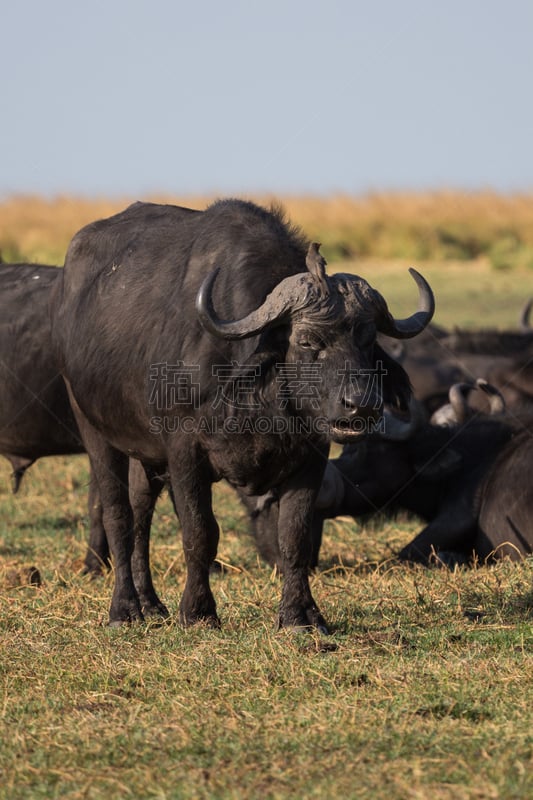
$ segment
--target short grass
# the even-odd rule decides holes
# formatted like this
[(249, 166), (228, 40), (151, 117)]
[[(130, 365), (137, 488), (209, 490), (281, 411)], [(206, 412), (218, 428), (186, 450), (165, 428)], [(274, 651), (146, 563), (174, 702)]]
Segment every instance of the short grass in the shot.
[[(333, 630), (330, 638), (277, 632), (275, 625), (280, 579), (258, 560), (248, 534), (245, 516), (228, 486), (217, 486), (216, 507), (222, 530), (220, 558), (225, 570), (212, 579), (223, 630), (182, 629), (175, 620), (185, 573), (179, 538), (168, 500), (159, 503), (154, 526), (154, 569), (157, 585), (173, 615), (169, 623), (110, 629), (105, 626), (113, 576), (94, 581), (80, 574), (86, 535), (85, 494), (87, 475), (83, 457), (37, 463), (16, 500), (7, 491), (7, 469), (1, 475), (2, 536), (0, 540), (1, 713), (0, 794), (1, 798), (282, 798), (287, 797), (422, 798), (529, 798), (533, 790), (533, 562), (450, 571), (408, 568), (394, 561), (393, 553), (413, 534), (417, 524), (407, 520), (375, 522), (364, 527), (343, 519), (328, 523), (320, 570), (312, 579), (313, 592)], [(38, 568), (42, 586), (28, 584), (29, 567)]]
[[(10, 495), (7, 463), (0, 464), (0, 799), (45, 798), (155, 798), (357, 798), (478, 800), (533, 797), (533, 560), (451, 571), (401, 565), (393, 556), (418, 528), (417, 520), (374, 520), (363, 525), (343, 518), (328, 522), (319, 570), (312, 578), (312, 590), (332, 629), (331, 637), (278, 632), (275, 625), (281, 581), (256, 555), (245, 516), (231, 489), (222, 483), (216, 486), (215, 501), (221, 532), (219, 558), (224, 570), (212, 579), (223, 629), (181, 628), (175, 620), (185, 576), (178, 526), (166, 497), (158, 504), (153, 529), (153, 566), (157, 588), (172, 612), (171, 622), (110, 629), (106, 625), (113, 575), (95, 581), (81, 575), (87, 530), (86, 497), (88, 475), (85, 457), (46, 459), (31, 468), (17, 497)], [(524, 299), (533, 291), (528, 271), (512, 279), (477, 266), (464, 270), (425, 264), (421, 267), (436, 288), (441, 322), (512, 324)], [(410, 313), (417, 296), (403, 264), (378, 268), (367, 262), (342, 266), (362, 273), (385, 293), (395, 314)]]

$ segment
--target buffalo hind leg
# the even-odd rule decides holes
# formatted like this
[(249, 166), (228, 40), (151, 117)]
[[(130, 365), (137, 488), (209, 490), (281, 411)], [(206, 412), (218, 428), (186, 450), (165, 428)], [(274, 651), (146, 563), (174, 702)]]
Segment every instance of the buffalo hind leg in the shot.
[(97, 576), (110, 567), (110, 555), (109, 546), (103, 523), (103, 510), (96, 477), (91, 468), (88, 496), (88, 507), (90, 527), (88, 546), (84, 562), (83, 573)]
[(134, 542), (133, 527), (133, 517), (128, 494), (128, 456), (113, 448), (89, 422), (79, 407), (67, 383), (71, 403), (82, 438), (90, 459), (91, 467), (97, 480), (102, 508), (102, 519), (113, 560), (115, 575), (115, 581), (109, 616), (109, 624), (115, 626), (143, 619), (139, 598), (134, 584), (132, 572), (132, 558)]
[(212, 477), (207, 468), (205, 456), (186, 458), (181, 452), (179, 461), (176, 465), (169, 464), (172, 490), (176, 511), (181, 522), (183, 547), (187, 571), (186, 585), (181, 599), (179, 615), (182, 624), (189, 625), (199, 622), (204, 622), (213, 627), (219, 627), (216, 605), (209, 583), (209, 572), (217, 553), (219, 529), (212, 510), (211, 484)]
[(168, 610), (158, 597), (154, 588), (151, 575), (149, 547), (150, 543), (150, 532), (154, 509), (158, 498), (165, 484), (164, 480), (154, 468), (144, 465), (136, 459), (130, 459), (129, 474), (129, 495), (133, 511), (134, 529), (134, 547), (132, 557), (132, 573), (142, 612), (144, 616), (156, 616), (169, 617)]
[(443, 563), (450, 559), (449, 551), (461, 553), (471, 552), (477, 525), (476, 517), (472, 514), (469, 505), (460, 499), (456, 504), (442, 510), (437, 518), (433, 520), (410, 542), (398, 554), (399, 559), (428, 565), (436, 559), (438, 564), (439, 551), (443, 551), (447, 553), (442, 562)]

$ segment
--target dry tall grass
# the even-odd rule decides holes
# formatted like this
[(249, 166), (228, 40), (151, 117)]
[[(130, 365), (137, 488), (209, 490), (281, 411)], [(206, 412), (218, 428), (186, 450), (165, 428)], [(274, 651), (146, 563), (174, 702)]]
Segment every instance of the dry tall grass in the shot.
[[(310, 237), (322, 241), (329, 259), (357, 256), (374, 256), (383, 258), (450, 259), (486, 256), (495, 267), (533, 266), (533, 195), (499, 195), (491, 192), (461, 193), (440, 191), (432, 193), (374, 194), (359, 198), (343, 195), (327, 197), (297, 196), (257, 196), (248, 198), (267, 204), (274, 200), (281, 200), (292, 220), (302, 226)], [(137, 198), (89, 199), (61, 196), (50, 199), (34, 196), (13, 196), (0, 203), (0, 250), (5, 261), (27, 260), (62, 263), (69, 240), (76, 231), (88, 222), (116, 213)], [(174, 196), (142, 198), (162, 202), (170, 202), (203, 209), (214, 198)]]

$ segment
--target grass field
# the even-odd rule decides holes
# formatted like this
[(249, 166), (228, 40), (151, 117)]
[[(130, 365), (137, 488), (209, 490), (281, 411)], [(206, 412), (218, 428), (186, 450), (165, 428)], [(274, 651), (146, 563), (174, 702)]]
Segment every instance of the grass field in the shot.
[[(54, 459), (35, 466), (16, 500), (7, 493), (7, 470), (3, 469), (0, 598), (2, 697), (1, 798), (228, 798), (283, 797), (424, 798), (529, 798), (533, 790), (532, 687), (533, 662), (532, 599), (533, 563), (453, 570), (410, 569), (394, 561), (393, 553), (417, 530), (415, 521), (379, 522), (362, 527), (344, 519), (329, 522), (319, 571), (312, 579), (313, 592), (334, 631), (328, 639), (275, 631), (275, 619), (280, 590), (279, 578), (258, 560), (248, 534), (245, 517), (228, 487), (217, 486), (216, 507), (222, 530), (219, 556), (226, 569), (212, 580), (223, 630), (181, 629), (175, 620), (185, 570), (175, 522), (167, 499), (159, 504), (154, 527), (154, 569), (158, 588), (173, 613), (172, 622), (113, 629), (105, 628), (112, 577), (94, 581), (80, 575), (86, 535), (85, 494), (87, 475), (84, 458)], [(26, 585), (29, 566), (39, 569), (43, 585)]]
[[(221, 527), (219, 558), (224, 570), (211, 580), (223, 629), (181, 628), (175, 619), (185, 575), (178, 528), (167, 497), (158, 504), (153, 528), (153, 562), (156, 587), (172, 613), (170, 622), (111, 629), (106, 627), (113, 575), (94, 581), (81, 574), (87, 531), (86, 496), (88, 476), (85, 457), (45, 459), (31, 468), (17, 497), (11, 496), (7, 461), (0, 464), (0, 799), (32, 798), (159, 798), (356, 798), (478, 800), (533, 797), (533, 561), (443, 570), (402, 566), (393, 555), (420, 528), (416, 519), (374, 520), (363, 525), (344, 518), (328, 522), (319, 570), (312, 578), (312, 591), (332, 629), (331, 637), (278, 632), (275, 626), (281, 579), (257, 558), (244, 513), (232, 491), (223, 482), (215, 487), (215, 507)], [(439, 323), (514, 325), (523, 302), (533, 294), (533, 269), (494, 270), (485, 259), (464, 263), (417, 263), (436, 289)], [(334, 266), (359, 272), (385, 294), (395, 315), (411, 312), (417, 292), (406, 271), (407, 262), (363, 261)], [(36, 568), (42, 583), (31, 583)]]
[[(533, 269), (533, 194), (500, 195), (489, 192), (460, 193), (442, 192), (374, 194), (359, 198), (347, 196), (311, 197), (285, 196), (282, 202), (292, 221), (300, 225), (312, 239), (323, 243), (325, 256), (329, 261), (371, 257), (382, 259), (449, 260), (469, 261), (481, 257), (494, 268), (501, 270), (517, 268)], [(33, 260), (41, 263), (62, 264), (68, 243), (76, 231), (87, 223), (120, 211), (133, 200), (142, 199), (175, 203), (202, 210), (214, 197), (176, 197), (85, 199), (65, 196), (46, 199), (39, 197), (18, 196), (0, 200), (0, 252), (5, 261)], [(250, 198), (267, 205), (279, 198), (258, 196)]]

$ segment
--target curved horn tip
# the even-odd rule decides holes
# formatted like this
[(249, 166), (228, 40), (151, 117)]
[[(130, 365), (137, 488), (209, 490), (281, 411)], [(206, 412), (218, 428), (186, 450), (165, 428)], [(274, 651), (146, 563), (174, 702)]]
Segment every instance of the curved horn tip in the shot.
[(279, 285), (266, 297), (261, 306), (250, 312), (244, 318), (228, 320), (220, 319), (214, 307), (212, 295), (215, 281), (221, 268), (216, 268), (206, 276), (196, 296), (196, 308), (200, 322), (207, 331), (218, 338), (233, 340), (249, 338), (260, 333), (267, 327), (283, 323), (290, 311), (290, 305), (280, 296)]
[(205, 306), (206, 301), (209, 301), (209, 296), (218, 275), (220, 271), (220, 267), (216, 267), (209, 273), (207, 275), (202, 282), (196, 297), (196, 307), (198, 311), (202, 310)]
[(433, 317), (435, 310), (435, 299), (431, 287), (424, 277), (415, 269), (411, 267), (409, 273), (416, 283), (419, 291), (419, 296), (418, 309), (414, 314), (407, 318), (402, 320), (396, 320), (389, 315), (389, 318), (382, 327), (378, 327), (378, 331), (396, 339), (405, 339), (414, 337), (423, 331), (427, 326)]
[(409, 267), (408, 270), (411, 276), (415, 281), (422, 294), (421, 300), (421, 304), (426, 302), (429, 307), (425, 307), (426, 312), (432, 316), (433, 316), (435, 311), (435, 297), (430, 285), (421, 273), (413, 267)]
[(478, 387), (472, 383), (460, 382), (452, 385), (449, 390), (448, 396), (451, 407), (455, 415), (456, 422), (461, 424), (467, 420), (472, 415), (473, 411), (468, 404), (468, 396), (470, 391), (474, 390)]
[(195, 303), (196, 310), (203, 324), (207, 327), (209, 327), (210, 318), (213, 310), (212, 305), (211, 298), (213, 287), (220, 269), (218, 266), (208, 274), (204, 279), (197, 293)]

